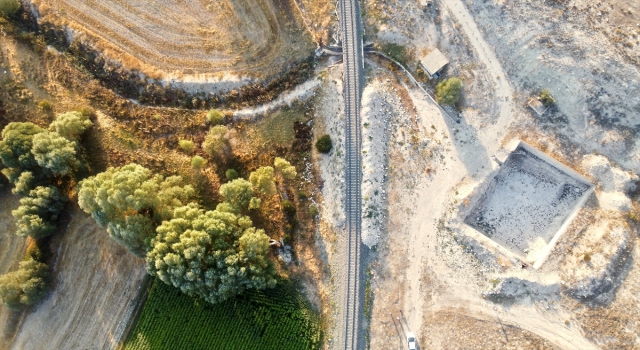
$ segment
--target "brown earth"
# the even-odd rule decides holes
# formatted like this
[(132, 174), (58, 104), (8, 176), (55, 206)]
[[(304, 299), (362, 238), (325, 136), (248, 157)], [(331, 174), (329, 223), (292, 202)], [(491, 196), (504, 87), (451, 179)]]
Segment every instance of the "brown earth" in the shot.
[(234, 0), (165, 1), (161, 2), (113, 0), (102, 1), (56, 0), (35, 0), (43, 21), (67, 26), (75, 32), (75, 36), (86, 37), (110, 58), (122, 62), (128, 69), (139, 69), (147, 75), (156, 78), (181, 78), (189, 75), (192, 80), (214, 75), (221, 76), (228, 73), (258, 77), (279, 72), (287, 65), (308, 56), (313, 48), (311, 41), (292, 2), (287, 0), (262, 0), (256, 1)]

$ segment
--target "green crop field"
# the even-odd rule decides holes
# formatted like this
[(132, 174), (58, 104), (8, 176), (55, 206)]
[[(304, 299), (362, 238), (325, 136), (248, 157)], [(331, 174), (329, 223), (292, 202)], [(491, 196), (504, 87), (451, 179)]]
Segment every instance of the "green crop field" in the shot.
[(318, 317), (301, 295), (290, 282), (280, 282), (276, 288), (260, 292), (252, 291), (224, 303), (213, 305), (201, 300), (192, 298), (183, 294), (176, 288), (167, 285), (156, 279), (136, 325), (125, 345), (125, 350), (194, 349), (254, 350), (294, 350), (317, 349), (321, 346), (321, 331)]

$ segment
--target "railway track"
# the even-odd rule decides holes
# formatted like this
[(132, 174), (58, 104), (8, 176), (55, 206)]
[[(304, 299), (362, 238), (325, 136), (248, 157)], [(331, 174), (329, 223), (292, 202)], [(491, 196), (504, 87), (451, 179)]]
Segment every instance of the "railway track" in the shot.
[(344, 333), (339, 338), (336, 349), (355, 350), (363, 349), (365, 345), (361, 338), (360, 323), (361, 317), (361, 268), (360, 264), (361, 256), (361, 177), (361, 132), (360, 109), (363, 66), (363, 47), (360, 20), (360, 12), (358, 0), (339, 0), (340, 17), (340, 24), (342, 35), (342, 46), (344, 74), (345, 128), (345, 180), (346, 188), (345, 202), (347, 230), (347, 249), (348, 262), (343, 278), (343, 302), (340, 323), (344, 328)]

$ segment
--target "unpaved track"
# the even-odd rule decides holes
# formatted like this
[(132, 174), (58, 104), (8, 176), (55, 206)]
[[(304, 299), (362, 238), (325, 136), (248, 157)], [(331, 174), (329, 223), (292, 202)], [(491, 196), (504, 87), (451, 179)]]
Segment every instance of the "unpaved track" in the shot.
[(447, 7), (455, 17), (469, 40), (471, 45), (481, 61), (484, 63), (489, 74), (492, 78), (496, 91), (494, 99), (496, 103), (495, 107), (498, 114), (498, 118), (494, 124), (480, 134), (481, 139), (484, 141), (485, 147), (489, 147), (489, 154), (493, 154), (500, 146), (500, 141), (503, 135), (514, 116), (516, 110), (513, 101), (514, 91), (509, 83), (506, 75), (494, 51), (483, 38), (474, 20), (461, 0), (443, 0)]
[(361, 251), (363, 247), (361, 239), (361, 208), (362, 204), (361, 191), (362, 168), (361, 153), (361, 124), (360, 115), (363, 66), (361, 26), (359, 5), (357, 0), (340, 0), (339, 6), (343, 53), (343, 70), (345, 109), (345, 177), (346, 190), (345, 199), (347, 245), (344, 266), (341, 295), (341, 311), (336, 322), (337, 323), (335, 349), (356, 350), (365, 348), (360, 328), (362, 304), (361, 289)]

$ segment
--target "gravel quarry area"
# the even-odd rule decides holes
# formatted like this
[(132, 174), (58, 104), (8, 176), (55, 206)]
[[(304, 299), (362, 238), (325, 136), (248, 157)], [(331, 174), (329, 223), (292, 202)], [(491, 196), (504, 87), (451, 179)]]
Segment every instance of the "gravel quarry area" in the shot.
[(591, 185), (584, 179), (576, 178), (532, 153), (529, 146), (520, 144), (509, 155), (465, 219), (466, 223), (509, 250), (522, 260), (533, 264), (544, 258), (545, 249), (556, 236), (562, 233), (562, 229), (571, 219), (590, 193)]

